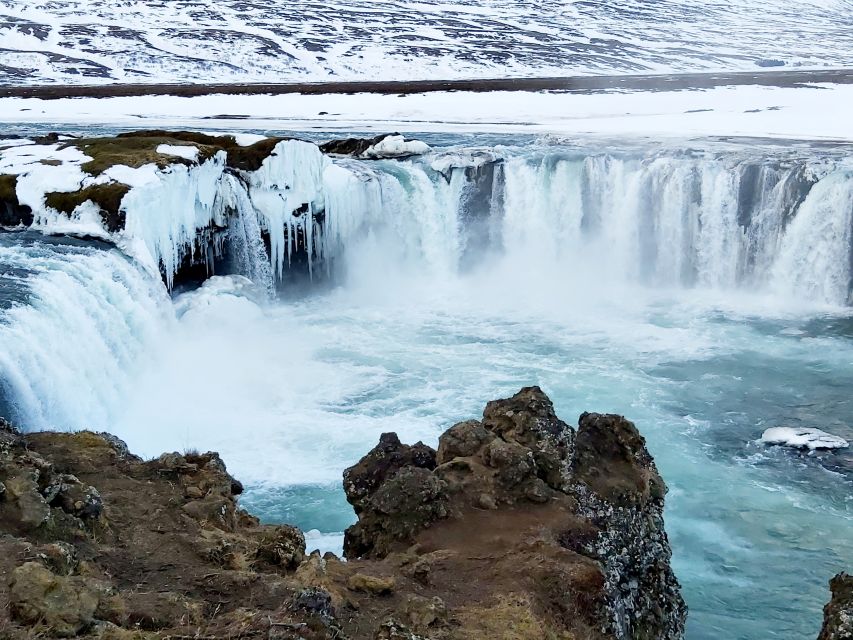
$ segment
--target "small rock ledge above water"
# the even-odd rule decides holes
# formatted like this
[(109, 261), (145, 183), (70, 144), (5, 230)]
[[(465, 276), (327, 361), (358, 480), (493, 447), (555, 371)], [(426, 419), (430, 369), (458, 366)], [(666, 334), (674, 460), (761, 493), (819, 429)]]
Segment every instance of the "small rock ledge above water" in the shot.
[(43, 635), (131, 640), (173, 637), (356, 640), (481, 640), (678, 639), (683, 633), (686, 610), (669, 563), (670, 551), (661, 517), (666, 489), (634, 424), (617, 415), (582, 414), (577, 431), (558, 418), (548, 397), (534, 386), (508, 399), (488, 403), (482, 419), (459, 423), (442, 435), (437, 451), (423, 444), (405, 445), (390, 433), (345, 475), (345, 491), (360, 520), (346, 534), (346, 563), (331, 554), (306, 553), (304, 535), (293, 526), (264, 526), (237, 506), (242, 487), (215, 453), (166, 454), (148, 462), (134, 456), (113, 436), (88, 432), (20, 434), (4, 423), (0, 430), (0, 637), (16, 640)]

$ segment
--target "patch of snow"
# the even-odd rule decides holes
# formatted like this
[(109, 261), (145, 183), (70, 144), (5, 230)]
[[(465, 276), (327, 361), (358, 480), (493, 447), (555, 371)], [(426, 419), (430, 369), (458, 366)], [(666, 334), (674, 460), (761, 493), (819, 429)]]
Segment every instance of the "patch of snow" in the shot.
[(21, 146), (25, 145), (34, 144), (34, 141), (29, 139), (24, 138), (20, 138), (4, 139), (0, 138), (0, 150), (4, 150), (11, 147), (17, 146)]
[(227, 135), (233, 135), (237, 144), (240, 146), (250, 146), (268, 138), (266, 136), (257, 134), (243, 133), (225, 134)]
[[(64, 165), (78, 165), (92, 159), (73, 146), (63, 148), (57, 144), (42, 145), (30, 143), (23, 145), (18, 145), (3, 149), (0, 155), (0, 174), (10, 174), (19, 175), (40, 167), (51, 167), (44, 162), (57, 163)], [(54, 167), (54, 169), (61, 169), (61, 167)], [(55, 191), (60, 189), (50, 189)]]
[[(681, 138), (687, 136), (739, 136), (844, 140), (853, 140), (853, 120), (847, 115), (853, 100), (853, 85), (825, 84), (796, 87), (731, 86), (702, 90), (586, 94), (519, 92), (442, 92), (406, 95), (355, 94), (351, 95), (210, 95), (193, 97), (149, 96), (126, 98), (85, 98), (46, 100), (27, 98), (0, 98), (0, 122), (15, 123), (35, 122), (171, 128), (249, 129), (438, 132), (491, 132)], [(333, 104), (334, 112), (318, 116)], [(232, 118), (249, 113), (251, 118)]]
[(159, 180), (158, 173), (159, 169), (155, 164), (151, 163), (137, 168), (133, 168), (126, 165), (114, 165), (106, 169), (97, 179), (96, 183), (106, 183), (114, 181), (125, 184), (131, 187), (143, 186), (155, 182)]
[(199, 151), (197, 147), (189, 145), (175, 145), (161, 144), (156, 149), (156, 153), (163, 155), (169, 155), (182, 158), (193, 161), (197, 161)]
[(423, 142), (418, 140), (412, 140), (408, 141), (402, 136), (387, 136), (379, 142), (371, 146), (363, 152), (362, 157), (369, 159), (398, 158), (429, 153), (431, 150), (430, 146)]
[(79, 164), (69, 162), (57, 166), (40, 164), (34, 164), (18, 174), (16, 190), (19, 202), (24, 205), (28, 206), (35, 212), (44, 208), (44, 198), (46, 193), (53, 192), (69, 192), (79, 190), (87, 176), (80, 168)]
[(766, 444), (780, 445), (813, 451), (820, 449), (837, 449), (849, 447), (849, 443), (842, 438), (815, 428), (775, 427), (764, 431), (760, 441)]
[(491, 162), (497, 161), (500, 156), (493, 151), (486, 149), (472, 149), (474, 150), (456, 151), (438, 154), (430, 165), (432, 169), (447, 176), (452, 169), (461, 168), (479, 168)]

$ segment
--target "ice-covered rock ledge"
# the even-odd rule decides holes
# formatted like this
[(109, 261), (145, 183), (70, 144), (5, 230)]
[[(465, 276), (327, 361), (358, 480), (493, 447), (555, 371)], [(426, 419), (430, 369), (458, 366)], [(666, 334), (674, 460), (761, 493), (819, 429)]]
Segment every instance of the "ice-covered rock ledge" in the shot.
[(803, 427), (799, 428), (789, 427), (774, 427), (764, 431), (761, 438), (762, 443), (774, 445), (780, 445), (800, 449), (806, 449), (810, 451), (821, 450), (829, 450), (846, 448), (850, 445), (846, 440), (840, 437), (815, 428)]
[(244, 273), (264, 281), (279, 277), (291, 262), (298, 259), (311, 272), (316, 261), (322, 261), (333, 239), (324, 234), (325, 219), (333, 213), (336, 234), (347, 221), (346, 197), (335, 197), (351, 177), (343, 168), (334, 166), (324, 151), (366, 159), (401, 158), (430, 151), (426, 144), (391, 134), (368, 140), (331, 141), (322, 147), (302, 140), (253, 136), (212, 135), (178, 131), (138, 131), (105, 138), (75, 138), (51, 136), (39, 140), (0, 140), (0, 227), (31, 227), (47, 233), (77, 234), (112, 240), (153, 272), (161, 272), (168, 286), (200, 269), (200, 280), (214, 272), (216, 262), (227, 253), (226, 236), (240, 236), (236, 251)]

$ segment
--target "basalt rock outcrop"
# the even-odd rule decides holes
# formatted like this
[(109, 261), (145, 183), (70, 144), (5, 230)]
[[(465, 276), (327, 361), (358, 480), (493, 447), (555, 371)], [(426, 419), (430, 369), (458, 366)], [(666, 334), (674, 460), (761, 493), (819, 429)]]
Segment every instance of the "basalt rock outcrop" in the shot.
[(831, 599), (824, 609), (824, 622), (818, 640), (853, 640), (853, 576), (841, 572), (830, 581)]
[[(547, 637), (681, 638), (687, 611), (669, 563), (670, 553), (662, 517), (665, 486), (635, 426), (621, 416), (584, 413), (576, 431), (557, 417), (549, 399), (538, 387), (529, 387), (508, 399), (489, 402), (481, 419), (458, 423), (440, 437), (437, 452), (420, 443), (413, 446), (402, 445), (393, 433), (383, 435), (378, 446), (345, 474), (344, 488), (360, 520), (346, 532), (344, 548), (347, 557), (384, 558), (414, 548), (424, 557), (414, 561), (412, 571), (428, 580), (433, 573), (430, 557), (452, 558), (469, 565), (464, 573), (486, 593), (497, 585), (523, 600), (530, 618), (536, 620)], [(475, 556), (487, 559), (479, 564), (470, 560)]]
[(168, 453), (148, 462), (135, 457), (119, 439), (104, 433), (20, 433), (4, 422), (0, 429), (0, 637), (14, 640), (45, 636), (146, 640), (165, 638), (260, 638), (282, 640), (507, 640), (674, 639), (682, 636), (686, 611), (670, 566), (661, 513), (666, 489), (634, 425), (619, 416), (583, 414), (576, 431), (557, 417), (549, 400), (537, 387), (488, 404), (482, 419), (458, 423), (441, 437), (437, 451), (421, 443), (408, 446), (391, 433), (345, 474), (344, 489), (359, 519), (346, 533), (346, 562), (331, 554), (307, 553), (304, 536), (296, 527), (263, 525), (237, 505), (242, 488), (216, 453)]

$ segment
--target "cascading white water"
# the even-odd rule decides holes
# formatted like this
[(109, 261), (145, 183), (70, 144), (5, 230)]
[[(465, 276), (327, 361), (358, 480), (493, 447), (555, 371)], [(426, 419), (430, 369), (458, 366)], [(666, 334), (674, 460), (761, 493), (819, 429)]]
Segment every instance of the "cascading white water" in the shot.
[(773, 271), (774, 284), (780, 292), (838, 303), (847, 303), (850, 290), (851, 254), (851, 225), (853, 221), (853, 171), (837, 171), (818, 182), (812, 189), (789, 226), (783, 240)]
[[(783, 165), (760, 160), (678, 154), (639, 156), (553, 151), (543, 153), (508, 155), (500, 172), (493, 172), (495, 205), (480, 212), (492, 218), (492, 248), (501, 248), (507, 261), (551, 262), (553, 267), (571, 272), (582, 261), (596, 261), (600, 277), (653, 286), (780, 291), (801, 301), (846, 305), (850, 278), (851, 235), (850, 172), (824, 167), (816, 174), (805, 160)], [(441, 161), (426, 158), (401, 162), (381, 162), (364, 169), (375, 177), (349, 184), (347, 238), (356, 238), (358, 229), (383, 230), (386, 250), (437, 275), (456, 272), (468, 247), (470, 192), (476, 170), (460, 167), (439, 171), (432, 168)], [(329, 254), (347, 253), (347, 242), (338, 240)], [(329, 231), (336, 230), (333, 214), (326, 219)]]
[(216, 206), (221, 209), (219, 216), (224, 219), (230, 210), (238, 214), (230, 216), (231, 222), (229, 228), (230, 253), (239, 272), (263, 287), (271, 296), (274, 292), (274, 279), (270, 261), (267, 255), (257, 217), (248, 194), (238, 179), (232, 175), (226, 175), (223, 179), (224, 184), (220, 190)]
[[(211, 255), (194, 255), (200, 248), (218, 254), (224, 229), (231, 228), (230, 247), (240, 272), (272, 290), (276, 281), (288, 280), (292, 267), (339, 277), (345, 274), (353, 247), (372, 242), (373, 266), (386, 272), (403, 269), (438, 278), (471, 269), (486, 254), (502, 254), (505, 261), (534, 262), (542, 268), (571, 275), (583, 271), (614, 283), (774, 292), (800, 301), (840, 305), (847, 304), (851, 280), (850, 172), (838, 157), (809, 160), (807, 155), (780, 160), (741, 148), (737, 155), (717, 151), (639, 150), (606, 153), (562, 146), (478, 150), (459, 149), (401, 160), (361, 161), (326, 157), (315, 144), (291, 139), (279, 143), (257, 171), (228, 171), (223, 151), (196, 167), (175, 166), (145, 173), (121, 202), (128, 221), (117, 241), (151, 271), (161, 270), (169, 287), (188, 256), (212, 264)], [(74, 215), (91, 226), (94, 215), (83, 206)], [(57, 212), (36, 212), (36, 219), (55, 223)]]
[(146, 347), (156, 340), (158, 332), (174, 320), (168, 298), (161, 282), (141, 270), (117, 250), (80, 246), (57, 245), (29, 240), (25, 245), (0, 244), (0, 273), (19, 273), (14, 285), (19, 291), (19, 300), (0, 311), (0, 383), (4, 395), (12, 400), (12, 417), (32, 429), (102, 428), (118, 414), (129, 392), (128, 386), (146, 357)]

